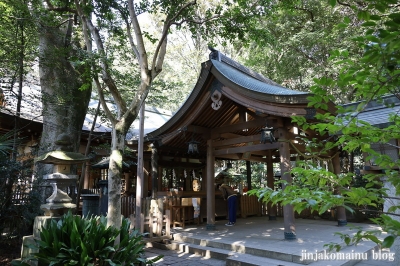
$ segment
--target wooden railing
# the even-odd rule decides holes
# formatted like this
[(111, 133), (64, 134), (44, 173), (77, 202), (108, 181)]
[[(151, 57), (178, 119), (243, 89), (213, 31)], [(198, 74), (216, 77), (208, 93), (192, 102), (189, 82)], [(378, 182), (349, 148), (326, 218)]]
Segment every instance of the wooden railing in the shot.
[[(150, 237), (157, 236), (169, 235), (170, 226), (172, 222), (172, 206), (182, 205), (182, 199), (178, 197), (163, 197), (165, 198), (153, 199), (143, 199), (141, 209), (142, 209), (141, 222), (142, 232), (144, 231), (149, 232)], [(259, 216), (265, 214), (265, 204), (259, 201), (257, 197), (253, 195), (252, 196), (246, 195), (240, 195), (240, 214), (242, 218), (254, 215)], [(123, 217), (129, 217), (134, 227), (135, 220), (136, 199), (132, 196), (121, 196), (121, 210)]]
[[(141, 223), (140, 221), (141, 228), (141, 232), (148, 232), (150, 237), (152, 238), (156, 236), (170, 236), (170, 227), (171, 221), (170, 208), (168, 207), (171, 203), (171, 201), (164, 199), (161, 198), (157, 199), (142, 199), (141, 210), (142, 208)], [(124, 217), (130, 218), (132, 227), (135, 227), (136, 219), (135, 213), (136, 207), (136, 201), (135, 197), (131, 196), (121, 196), (121, 212)]]
[(257, 196), (253, 195), (249, 196), (250, 195), (241, 195), (240, 200), (240, 204), (241, 216), (242, 218), (246, 218), (247, 216), (254, 215), (261, 216), (263, 213), (263, 203), (259, 201)]
[(135, 202), (136, 202), (134, 196), (121, 196), (121, 214), (125, 217), (130, 217), (130, 216), (135, 214), (135, 210), (136, 206)]

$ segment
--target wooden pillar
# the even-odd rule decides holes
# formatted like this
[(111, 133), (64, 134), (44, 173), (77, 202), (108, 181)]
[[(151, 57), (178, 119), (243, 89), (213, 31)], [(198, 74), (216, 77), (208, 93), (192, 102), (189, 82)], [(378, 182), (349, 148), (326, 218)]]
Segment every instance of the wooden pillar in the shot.
[(207, 189), (207, 166), (205, 166), (202, 170), (201, 183), (201, 187), (200, 191), (206, 191)]
[[(288, 185), (292, 183), (291, 168), (289, 143), (285, 141), (287, 141), (287, 133), (284, 127), (279, 130), (279, 141), (281, 141), (279, 146), (280, 160), (281, 175), (281, 179), (287, 181)], [(293, 206), (289, 204), (283, 205), (284, 225), (284, 236), (286, 240), (296, 239), (295, 228), (295, 220), (294, 215)], [(286, 185), (282, 185), (282, 189), (285, 189)]]
[[(345, 209), (343, 206), (338, 206), (336, 210), (337, 212), (337, 216), (338, 226), (343, 226), (347, 225), (347, 219)], [(340, 160), (339, 153), (338, 153), (332, 158), (333, 170), (334, 174), (335, 174), (338, 176), (341, 172)], [(340, 195), (340, 191), (336, 190), (335, 192)]]
[(143, 168), (144, 173), (144, 177), (143, 194), (143, 198), (149, 197), (149, 193), (148, 193), (152, 186), (151, 173), (151, 160), (148, 160), (144, 161), (144, 170)]
[(163, 186), (162, 181), (163, 183), (162, 176), (164, 171), (162, 170), (165, 170), (161, 167), (158, 167), (158, 175), (157, 179), (158, 177), (157, 183), (158, 181), (157, 190), (159, 191), (163, 189)]
[(84, 189), (88, 189), (89, 188), (90, 176), (90, 162), (88, 161), (86, 162), (85, 173), (81, 173), (81, 175), (84, 175), (84, 179), (83, 186)]
[(143, 103), (140, 110), (139, 136), (138, 143), (137, 175), (136, 190), (136, 197), (135, 220), (135, 227), (140, 233), (144, 233), (144, 226), (141, 222), (142, 214), (142, 207), (141, 209), (144, 181), (144, 164), (143, 160), (144, 140), (144, 121), (145, 103)]
[(214, 174), (214, 164), (215, 158), (213, 152), (212, 140), (208, 140), (207, 143), (207, 161), (206, 165), (207, 169), (206, 174), (207, 182), (206, 186), (207, 198), (207, 222), (206, 229), (209, 230), (215, 230), (215, 197)]
[(151, 191), (152, 189), (152, 199), (155, 199), (156, 197), (157, 191), (159, 190), (158, 183), (159, 176), (158, 169), (159, 171), (158, 162), (158, 150), (155, 144), (153, 143), (151, 146), (152, 151), (151, 158), (151, 166), (152, 186)]
[(184, 169), (184, 175), (186, 171), (186, 173), (185, 184), (184, 190), (187, 191), (193, 191), (193, 183), (192, 172), (189, 168), (185, 168), (187, 169)]
[(246, 166), (247, 182), (247, 186), (248, 190), (251, 190), (252, 189), (251, 182), (251, 163), (250, 161), (246, 161)]
[[(267, 162), (267, 186), (273, 190), (274, 190), (274, 180), (275, 182), (274, 175), (272, 158), (272, 151), (270, 150), (268, 151)], [(269, 220), (276, 220), (277, 211), (276, 206), (277, 205), (272, 205), (272, 203), (270, 201), (267, 206), (268, 216), (269, 216)]]

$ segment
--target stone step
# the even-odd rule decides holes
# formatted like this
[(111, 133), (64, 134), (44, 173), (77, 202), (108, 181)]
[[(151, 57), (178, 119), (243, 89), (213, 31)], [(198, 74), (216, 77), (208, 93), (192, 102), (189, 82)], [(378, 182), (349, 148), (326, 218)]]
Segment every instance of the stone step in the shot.
[(154, 242), (146, 244), (154, 248), (163, 249), (176, 250), (180, 252), (189, 253), (203, 256), (205, 258), (211, 258), (221, 260), (225, 260), (227, 266), (255, 266), (259, 265), (266, 266), (264, 265), (273, 266), (299, 266), (299, 264), (291, 262), (286, 262), (274, 259), (252, 255), (245, 254), (218, 248), (180, 242), (174, 240), (169, 243), (164, 243)]
[[(202, 256), (221, 260), (225, 260), (227, 265), (236, 266), (269, 265), (285, 265), (290, 266), (294, 265), (325, 266), (329, 265), (334, 266), (352, 266), (365, 259), (365, 256), (370, 257), (371, 250), (375, 248), (376, 244), (370, 241), (361, 243), (356, 246), (344, 246), (340, 252), (332, 255), (340, 259), (330, 260), (330, 255), (321, 250), (317, 253), (312, 250), (307, 250), (311, 255), (307, 253), (297, 254), (291, 254), (289, 250), (280, 252), (263, 249), (245, 247), (241, 245), (236, 245), (184, 236), (179, 234), (174, 234), (174, 240), (171, 240), (167, 243), (154, 243), (154, 247), (163, 249), (178, 250), (182, 252), (197, 254)], [(303, 256), (308, 256), (308, 259), (304, 259)], [(345, 257), (350, 255), (350, 260)], [(316, 262), (312, 258), (317, 258)]]
[[(323, 256), (321, 257), (325, 259), (320, 259), (308, 265), (311, 266), (351, 266), (356, 265), (360, 262), (365, 261), (371, 258), (373, 254), (371, 254), (373, 250), (378, 250), (378, 246), (374, 242), (370, 241), (362, 242), (355, 246), (346, 246), (342, 248), (339, 252), (333, 253), (336, 259), (332, 260), (326, 260)], [(346, 259), (346, 256), (349, 256), (349, 259)], [(379, 265), (378, 263), (374, 265)]]
[(267, 266), (265, 265), (272, 266), (298, 266), (302, 264), (300, 264), (292, 262), (273, 259), (265, 257), (262, 257), (253, 255), (238, 253), (234, 253), (226, 259), (226, 265), (229, 266)]
[[(371, 253), (375, 246), (377, 245), (372, 242), (365, 242), (355, 246), (347, 246), (337, 253), (332, 253), (337, 259), (329, 260), (329, 254), (320, 253), (319, 260), (315, 261), (307, 260), (309, 261), (291, 261), (293, 262), (272, 259), (263, 257), (246, 254), (236, 253), (230, 256), (226, 260), (226, 265), (235, 266), (276, 265), (282, 265), (288, 266), (304, 264), (306, 263), (310, 266), (352, 266), (371, 257)], [(346, 255), (351, 257), (350, 259), (346, 259)]]
[(273, 259), (279, 261), (294, 262), (298, 263), (297, 265), (301, 264), (306, 265), (310, 263), (310, 262), (300, 260), (301, 258), (300, 253), (299, 255), (272, 250), (268, 250), (260, 248), (244, 247), (246, 246), (229, 243), (225, 243), (216, 241), (204, 240), (192, 237), (185, 236), (180, 234), (174, 234), (174, 240), (178, 242), (185, 243), (193, 244), (201, 246), (205, 246), (208, 248), (215, 248), (225, 250), (232, 252), (245, 254), (249, 255), (253, 255), (257, 257), (268, 258)]
[(186, 243), (172, 240), (166, 241), (166, 243), (154, 242), (147, 243), (147, 247), (151, 247), (166, 250), (173, 250), (185, 253), (189, 253), (193, 254), (200, 255), (206, 258), (212, 258), (222, 260), (226, 260), (230, 252), (227, 250), (209, 247), (193, 244)]

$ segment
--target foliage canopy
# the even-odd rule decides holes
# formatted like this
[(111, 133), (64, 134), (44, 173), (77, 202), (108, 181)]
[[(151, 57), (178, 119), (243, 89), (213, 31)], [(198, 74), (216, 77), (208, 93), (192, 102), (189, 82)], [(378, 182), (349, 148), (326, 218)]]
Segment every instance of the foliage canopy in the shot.
[[(335, 96), (327, 93), (335, 86), (342, 95), (351, 88), (356, 98), (362, 100), (356, 109), (347, 109), (338, 105), (338, 115), (327, 113), (318, 115), (319, 122), (311, 124), (307, 123), (304, 118), (294, 117), (292, 120), (304, 128), (310, 128), (329, 137), (326, 143), (314, 143), (324, 151), (337, 149), (349, 154), (356, 153), (370, 154), (364, 160), (375, 158), (375, 162), (380, 168), (386, 170), (381, 174), (367, 174), (362, 177), (365, 185), (360, 187), (352, 185), (357, 174), (353, 172), (341, 174), (334, 174), (331, 167), (319, 168), (311, 162), (306, 162), (292, 170), (296, 182), (287, 185), (285, 189), (276, 191), (269, 189), (254, 190), (250, 193), (256, 194), (265, 201), (280, 202), (284, 204), (293, 204), (296, 211), (300, 212), (307, 207), (322, 213), (333, 207), (343, 206), (351, 211), (356, 209), (366, 212), (371, 212), (381, 215), (371, 220), (382, 226), (382, 231), (389, 233), (383, 240), (377, 237), (375, 232), (359, 232), (353, 237), (346, 235), (340, 236), (348, 243), (356, 243), (364, 239), (368, 239), (378, 243), (383, 247), (391, 247), (396, 239), (400, 234), (400, 224), (398, 220), (398, 210), (400, 206), (396, 204), (382, 212), (378, 207), (384, 200), (395, 196), (389, 194), (383, 183), (396, 188), (396, 196), (400, 192), (398, 167), (399, 162), (373, 149), (370, 144), (377, 143), (389, 143), (391, 139), (399, 140), (399, 119), (397, 114), (391, 115), (391, 125), (383, 129), (378, 128), (357, 119), (357, 115), (362, 112), (370, 101), (382, 102), (385, 95), (398, 95), (400, 71), (400, 36), (398, 30), (400, 26), (400, 15), (397, 1), (388, 0), (378, 1), (351, 1), (347, 3), (333, 0), (328, 2), (334, 8), (340, 8), (345, 7), (353, 12), (360, 28), (359, 34), (343, 41), (352, 43), (349, 47), (358, 47), (354, 50), (348, 49), (338, 49), (330, 51), (329, 62), (337, 67), (338, 71), (336, 77), (326, 76), (314, 79), (315, 84), (310, 88), (314, 94), (310, 99), (310, 106), (324, 109), (328, 101), (335, 101)], [(354, 20), (346, 15), (336, 28), (345, 31), (353, 27)], [(360, 59), (354, 52), (362, 50)], [(333, 244), (329, 247), (338, 249), (340, 246)]]

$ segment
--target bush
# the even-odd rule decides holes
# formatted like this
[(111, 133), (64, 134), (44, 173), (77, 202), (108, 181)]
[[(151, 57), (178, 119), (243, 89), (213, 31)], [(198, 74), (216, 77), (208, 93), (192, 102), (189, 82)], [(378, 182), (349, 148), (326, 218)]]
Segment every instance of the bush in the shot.
[[(38, 260), (39, 265), (129, 265), (152, 264), (163, 256), (159, 256), (152, 260), (144, 259), (144, 246), (143, 237), (137, 230), (130, 230), (130, 223), (128, 219), (123, 219), (121, 228), (107, 227), (107, 219), (103, 216), (98, 216), (87, 218), (83, 218), (74, 215), (70, 212), (63, 216), (59, 221), (53, 220), (44, 228), (43, 226), (40, 235), (40, 240), (36, 241), (39, 252), (32, 254), (31, 258), (24, 259), (24, 262), (14, 262), (13, 265), (28, 265), (29, 260)], [(115, 241), (119, 235), (120, 240), (120, 244), (115, 244)]]
[(40, 190), (38, 186), (41, 180), (37, 179), (32, 183), (32, 165), (28, 162), (21, 163), (10, 159), (8, 155), (2, 154), (0, 152), (0, 242), (6, 242), (11, 238), (25, 234), (30, 234), (27, 230), (31, 230), (35, 216), (40, 215)]

